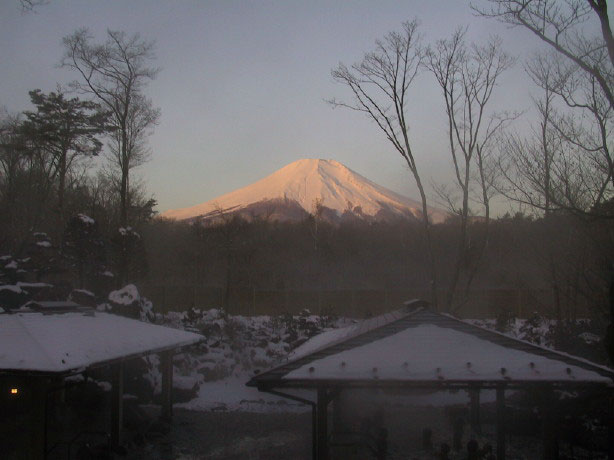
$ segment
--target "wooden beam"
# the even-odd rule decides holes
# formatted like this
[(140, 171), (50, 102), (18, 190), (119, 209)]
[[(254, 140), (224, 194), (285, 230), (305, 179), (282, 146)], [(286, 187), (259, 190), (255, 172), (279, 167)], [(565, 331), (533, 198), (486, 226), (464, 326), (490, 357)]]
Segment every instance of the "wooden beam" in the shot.
[(173, 351), (169, 350), (160, 354), (160, 362), (162, 378), (161, 410), (161, 418), (165, 421), (170, 422), (172, 417), (172, 397), (173, 375), (173, 366), (172, 362), (173, 356)]
[(497, 443), (496, 447), (497, 453), (497, 460), (505, 460), (505, 450), (506, 452), (505, 443), (506, 431), (505, 402), (505, 385), (498, 385), (496, 389), (496, 420), (497, 424), (496, 429), (496, 439)]
[(112, 389), (111, 394), (111, 431), (110, 435), (111, 439), (111, 447), (114, 449), (121, 445), (122, 438), (123, 418), (123, 398), (124, 376), (124, 361), (113, 364), (111, 368)]
[(327, 424), (328, 412), (328, 403), (329, 401), (327, 388), (318, 388), (317, 393), (317, 447), (316, 451), (318, 460), (328, 460), (328, 428)]

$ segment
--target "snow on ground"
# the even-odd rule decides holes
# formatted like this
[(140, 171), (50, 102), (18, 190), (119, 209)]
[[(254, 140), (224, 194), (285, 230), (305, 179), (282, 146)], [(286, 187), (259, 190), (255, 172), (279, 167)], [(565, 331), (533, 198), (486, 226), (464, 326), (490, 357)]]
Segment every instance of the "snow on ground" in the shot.
[(184, 390), (196, 389), (195, 398), (177, 406), (194, 410), (217, 411), (270, 412), (302, 412), (311, 408), (287, 399), (261, 392), (244, 384), (257, 372), (266, 370), (286, 360), (290, 352), (313, 337), (314, 343), (303, 347), (303, 353), (335, 337), (340, 327), (348, 324), (349, 320), (313, 315), (307, 309), (298, 315), (264, 316), (245, 317), (229, 315), (220, 309), (192, 309), (186, 312), (170, 312), (156, 319), (165, 325), (202, 334), (206, 338), (202, 344), (175, 358), (175, 387)]
[(255, 388), (244, 385), (252, 375), (246, 373), (231, 376), (221, 380), (203, 383), (196, 398), (186, 403), (177, 404), (174, 406), (192, 410), (217, 411), (268, 412), (302, 412), (311, 410), (310, 406), (259, 391)]

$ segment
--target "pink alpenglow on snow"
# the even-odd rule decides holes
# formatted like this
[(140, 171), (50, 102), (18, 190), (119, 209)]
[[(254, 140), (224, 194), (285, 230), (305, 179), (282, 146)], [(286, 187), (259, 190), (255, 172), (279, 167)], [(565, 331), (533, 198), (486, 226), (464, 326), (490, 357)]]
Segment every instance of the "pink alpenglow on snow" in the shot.
[[(209, 201), (188, 208), (169, 210), (161, 214), (164, 217), (181, 220), (202, 216), (207, 216), (218, 211), (234, 212), (251, 205), (279, 200), (296, 203), (308, 213), (313, 213), (316, 201), (320, 201), (323, 206), (336, 212), (339, 216), (348, 210), (357, 215), (375, 217), (381, 212), (391, 215), (422, 218), (421, 203), (396, 193), (373, 182), (336, 161), (320, 159), (302, 159), (289, 164), (265, 178), (243, 188), (231, 192)], [(429, 217), (434, 224), (444, 221), (449, 215), (444, 211), (433, 208), (429, 210)]]

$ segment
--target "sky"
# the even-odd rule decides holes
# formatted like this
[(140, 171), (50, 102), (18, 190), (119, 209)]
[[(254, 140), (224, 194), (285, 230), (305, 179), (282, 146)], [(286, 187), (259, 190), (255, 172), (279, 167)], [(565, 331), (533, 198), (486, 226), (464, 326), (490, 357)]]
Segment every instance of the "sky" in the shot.
[[(503, 38), (504, 48), (519, 59), (517, 66), (502, 77), (493, 100), (493, 110), (529, 110), (531, 87), (522, 70), (522, 60), (540, 48), (538, 40), (522, 30), (510, 29), (496, 21), (474, 17), (467, 0), (400, 1), (378, 0), (325, 1), (315, 0), (246, 1), (166, 0), (51, 0), (31, 13), (22, 13), (18, 0), (0, 1), (0, 105), (14, 113), (31, 108), (28, 91), (37, 88), (47, 92), (78, 77), (58, 64), (63, 54), (62, 39), (81, 27), (87, 27), (101, 43), (107, 29), (136, 33), (156, 43), (156, 66), (161, 68), (157, 78), (148, 85), (146, 93), (161, 110), (161, 121), (150, 138), (151, 160), (136, 171), (150, 193), (158, 200), (158, 211), (195, 205), (254, 182), (300, 158), (332, 158), (379, 184), (412, 198), (419, 197), (408, 168), (377, 127), (362, 114), (331, 107), (325, 100), (348, 96), (347, 89), (333, 80), (330, 71), (340, 63), (353, 64), (374, 47), (375, 40), (400, 27), (403, 21), (417, 18), (426, 44), (448, 36), (459, 26), (468, 26), (468, 39), (481, 44), (495, 33)], [(432, 185), (450, 182), (452, 175), (449, 147), (446, 142), (446, 121), (442, 96), (431, 75), (421, 73), (411, 90), (409, 116), (411, 142), (423, 177), (433, 198)]]

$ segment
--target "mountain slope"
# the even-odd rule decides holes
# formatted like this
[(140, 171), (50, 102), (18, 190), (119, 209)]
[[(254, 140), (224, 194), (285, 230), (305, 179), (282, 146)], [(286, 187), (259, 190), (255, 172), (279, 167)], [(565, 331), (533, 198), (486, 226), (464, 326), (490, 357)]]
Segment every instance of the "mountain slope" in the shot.
[[(283, 203), (287, 204), (296, 203), (309, 214), (314, 211), (316, 200), (320, 200), (323, 206), (332, 210), (339, 216), (349, 212), (360, 217), (379, 218), (389, 218), (393, 216), (421, 218), (421, 203), (398, 194), (367, 179), (334, 160), (312, 159), (300, 159), (286, 166), (263, 179), (252, 184), (196, 206), (166, 211), (161, 216), (180, 220), (203, 216), (214, 215), (220, 211), (235, 212), (251, 208), (265, 209), (268, 202), (272, 206)], [(434, 223), (442, 222), (447, 216), (446, 212), (436, 209), (430, 209), (429, 216)]]

